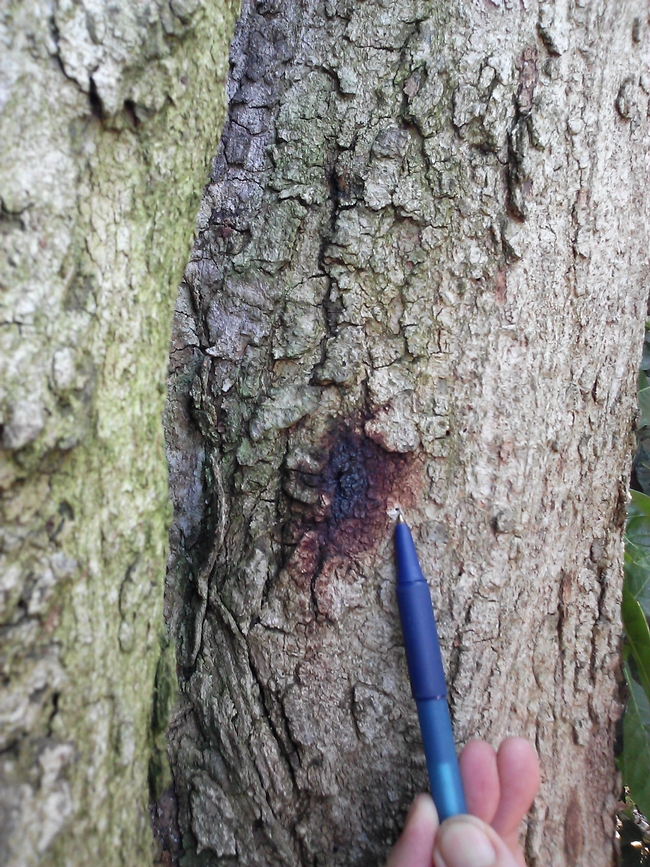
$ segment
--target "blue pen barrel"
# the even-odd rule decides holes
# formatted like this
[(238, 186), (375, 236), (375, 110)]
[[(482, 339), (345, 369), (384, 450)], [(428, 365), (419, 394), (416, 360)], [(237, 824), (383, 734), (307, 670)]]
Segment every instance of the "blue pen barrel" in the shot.
[(446, 698), (446, 685), (430, 592), (420, 568), (410, 531), (405, 523), (397, 523), (395, 534), (397, 569), (397, 598), (412, 691), (417, 707), (432, 795), (441, 821), (450, 816), (467, 812)]
[(412, 691), (415, 700), (440, 698), (446, 696), (446, 685), (429, 588), (423, 577), (420, 581), (397, 584), (397, 598)]

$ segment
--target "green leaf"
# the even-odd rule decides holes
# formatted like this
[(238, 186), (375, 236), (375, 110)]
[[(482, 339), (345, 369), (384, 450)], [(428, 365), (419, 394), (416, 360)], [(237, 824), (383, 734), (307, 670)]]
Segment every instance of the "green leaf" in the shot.
[(628, 520), (643, 516), (650, 518), (650, 496), (644, 494), (638, 491), (634, 490), (630, 491), (631, 497), (631, 501), (628, 506)]
[[(650, 455), (640, 443), (634, 461), (634, 473), (643, 493), (649, 496), (650, 492)], [(648, 431), (648, 427), (643, 430)]]
[(647, 549), (638, 547), (630, 543), (629, 538), (626, 542), (624, 562), (625, 583), (631, 593), (640, 605), (646, 617), (650, 617), (650, 553)]
[(628, 544), (640, 549), (647, 549), (650, 553), (650, 497), (638, 491), (631, 491), (631, 501), (628, 506), (628, 515), (626, 532)]
[(650, 550), (650, 518), (643, 516), (628, 518), (627, 531), (627, 539), (630, 545), (641, 550)]
[(650, 696), (650, 631), (646, 617), (639, 603), (634, 597), (628, 586), (624, 584), (623, 588), (622, 611), (623, 624), (626, 634), (627, 641), (631, 649), (639, 674), (640, 681), (647, 695)]
[(650, 368), (650, 346), (648, 343), (648, 336), (646, 333), (646, 337), (644, 341), (643, 348), (641, 367), (646, 373)]
[(624, 785), (628, 786), (633, 800), (642, 814), (650, 816), (650, 775), (647, 770), (650, 766), (650, 702), (642, 687), (633, 679), (629, 667), (625, 664), (624, 669), (629, 691), (629, 698), (623, 723), (623, 751), (620, 758), (620, 763)]
[(639, 428), (645, 427), (650, 425), (650, 385), (638, 391), (638, 403), (640, 414), (638, 425)]

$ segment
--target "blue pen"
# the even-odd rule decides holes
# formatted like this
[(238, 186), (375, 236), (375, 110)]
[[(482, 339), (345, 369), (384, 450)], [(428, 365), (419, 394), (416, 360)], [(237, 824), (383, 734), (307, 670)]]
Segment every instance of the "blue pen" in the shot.
[(413, 697), (416, 701), (432, 796), (441, 822), (448, 817), (467, 812), (453, 736), (447, 700), (447, 691), (433, 609), (428, 585), (421, 571), (410, 530), (400, 512), (395, 530), (395, 539), (397, 570), (397, 597)]

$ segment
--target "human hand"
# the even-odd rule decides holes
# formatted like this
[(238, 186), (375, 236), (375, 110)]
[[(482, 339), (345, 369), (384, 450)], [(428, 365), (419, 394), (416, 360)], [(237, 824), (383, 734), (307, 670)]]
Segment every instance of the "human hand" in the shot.
[(519, 824), (530, 807), (539, 787), (540, 777), (538, 758), (530, 742), (522, 738), (510, 738), (503, 741), (497, 753), (484, 741), (470, 741), (463, 750), (459, 760), (469, 815), (448, 818), (440, 827), (434, 804), (429, 795), (418, 795), (411, 806), (402, 834), (390, 854), (386, 867), (501, 867), (526, 867), (518, 839)]

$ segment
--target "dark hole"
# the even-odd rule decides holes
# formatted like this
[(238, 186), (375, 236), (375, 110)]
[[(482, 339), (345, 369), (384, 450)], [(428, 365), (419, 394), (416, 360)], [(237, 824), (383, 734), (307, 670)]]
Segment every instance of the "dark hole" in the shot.
[(140, 124), (140, 120), (138, 117), (136, 110), (136, 106), (133, 100), (128, 99), (124, 101), (124, 111), (127, 118), (129, 122), (133, 127), (137, 128)]
[(90, 79), (89, 100), (92, 114), (99, 120), (104, 120), (104, 111), (101, 99), (98, 93), (96, 85), (93, 79)]

